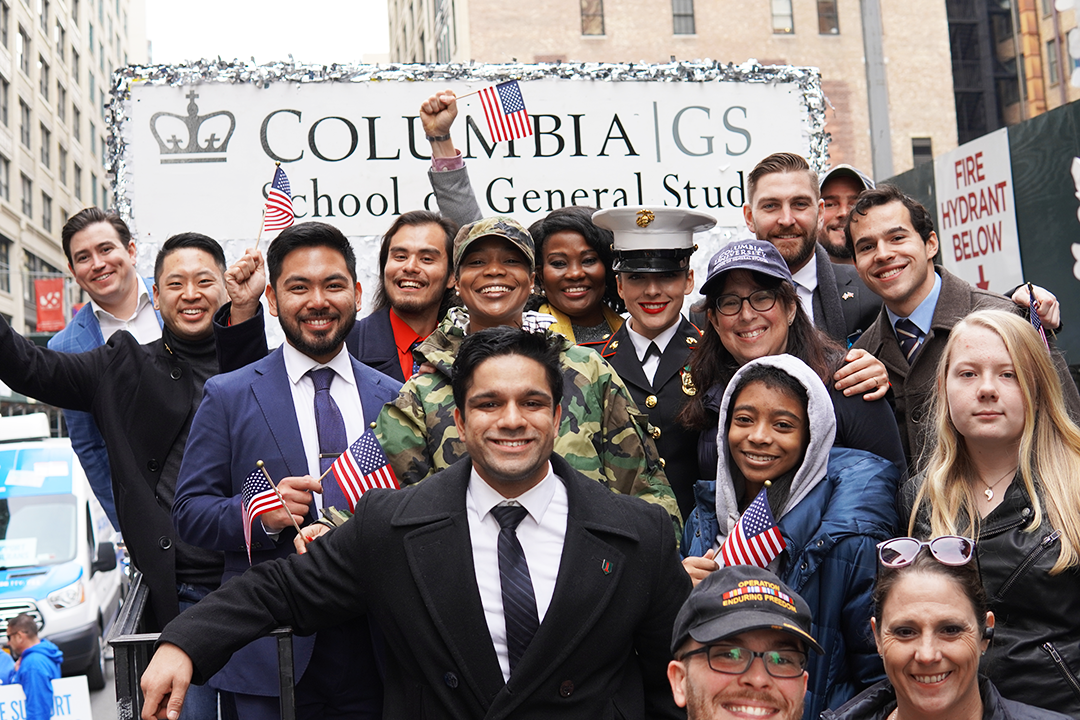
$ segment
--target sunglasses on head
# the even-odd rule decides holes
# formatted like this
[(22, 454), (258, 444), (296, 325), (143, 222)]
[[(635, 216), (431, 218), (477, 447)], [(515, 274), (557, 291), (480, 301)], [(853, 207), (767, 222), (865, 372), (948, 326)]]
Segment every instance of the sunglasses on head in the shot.
[(878, 544), (878, 555), (881, 566), (889, 568), (900, 568), (912, 564), (923, 547), (927, 547), (934, 558), (943, 565), (960, 566), (969, 563), (974, 555), (975, 545), (971, 539), (959, 536), (949, 535), (935, 538), (925, 542), (909, 537), (894, 538)]

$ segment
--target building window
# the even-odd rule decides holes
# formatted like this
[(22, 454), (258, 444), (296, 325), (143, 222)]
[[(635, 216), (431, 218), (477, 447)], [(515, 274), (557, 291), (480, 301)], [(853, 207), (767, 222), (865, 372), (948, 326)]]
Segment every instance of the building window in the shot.
[(58, 166), (60, 183), (63, 185), (67, 185), (67, 168), (68, 152), (62, 145), (58, 145)]
[(66, 111), (67, 105), (66, 90), (58, 79), (56, 87), (57, 93), (57, 114), (60, 121), (63, 122), (66, 120)]
[(89, 125), (89, 130), (92, 156), (97, 157), (97, 148), (95, 127), (92, 121)]
[(42, 30), (47, 33), (49, 28), (49, 14), (50, 4), (49, 0), (38, 0), (38, 11)]
[(39, 126), (40, 132), (41, 146), (40, 155), (41, 163), (48, 169), (51, 164), (51, 131), (43, 124)]
[(101, 209), (107, 211), (109, 208), (109, 197), (110, 197), (107, 186), (103, 184), (101, 187)]
[(98, 44), (99, 56), (99, 68), (101, 73), (104, 74), (105, 72), (105, 65), (104, 46), (100, 43)]
[(27, 304), (32, 308), (35, 301), (33, 282), (34, 279), (54, 278), (62, 276), (60, 271), (30, 252), (24, 250), (24, 264), (26, 275), (30, 282), (24, 283), (24, 298)]
[(52, 198), (43, 191), (41, 194), (42, 202), (42, 223), (43, 229), (47, 232), (52, 232)]
[(30, 76), (30, 38), (27, 32), (20, 26), (18, 33), (16, 53), (17, 57), (17, 64), (24, 74)]
[(50, 67), (43, 57), (39, 55), (38, 67), (39, 73), (39, 86), (41, 94), (45, 100), (49, 100), (49, 89), (51, 84), (50, 77)]
[(1054, 85), (1059, 82), (1060, 68), (1057, 40), (1053, 39), (1046, 43), (1047, 61), (1047, 73), (1049, 84)]
[(772, 25), (774, 34), (793, 34), (794, 30), (792, 0), (771, 0)]
[(20, 138), (23, 145), (28, 149), (31, 147), (31, 113), (30, 108), (20, 97)]
[(73, 191), (76, 199), (82, 200), (82, 192), (81, 188), (82, 184), (82, 169), (76, 162), (73, 166)]
[(28, 217), (32, 217), (32, 202), (33, 184), (30, 178), (21, 173), (21, 192), (22, 190), (21, 205), (23, 214)]
[(71, 0), (71, 14), (72, 18), (77, 26), (79, 19), (79, 0)]
[(0, 43), (2, 43), (4, 47), (9, 47), (8, 41), (8, 37), (10, 17), (10, 7), (7, 2), (0, 2)]
[(0, 78), (0, 119), (4, 126), (9, 126), (9, 95), (10, 85), (7, 80)]
[(77, 106), (76, 107), (73, 102), (72, 109), (72, 116), (73, 120), (72, 125), (73, 136), (75, 140), (81, 140), (81, 112)]
[(88, 23), (88, 31), (89, 41), (88, 46), (92, 55), (94, 44), (94, 27), (92, 23)]
[(61, 24), (59, 20), (57, 20), (55, 25), (54, 34), (54, 43), (56, 48), (56, 52), (61, 61), (66, 61), (66, 50), (67, 46), (66, 39), (66, 30)]
[(932, 139), (927, 137), (912, 138), (912, 154), (914, 166), (916, 166), (933, 161)]
[(4, 237), (0, 237), (0, 290), (10, 293), (10, 273), (11, 269), (10, 262), (11, 248), (12, 244), (11, 241)]
[(106, 106), (104, 92), (103, 90), (99, 92), (99, 103), (100, 113), (103, 120), (106, 120)]
[(10, 162), (6, 157), (0, 156), (0, 196), (5, 200), (10, 202)]
[(1042, 0), (1042, 10), (1044, 16), (1050, 16), (1054, 11), (1054, 0)]
[(73, 44), (72, 49), (72, 76), (75, 84), (79, 84), (80, 68), (80, 56)]
[(673, 31), (675, 35), (695, 34), (695, 26), (693, 0), (672, 0), (673, 14)]
[(839, 34), (839, 26), (838, 17), (837, 0), (818, 0), (817, 4), (819, 25), (819, 34), (828, 35), (832, 35)]
[(96, 207), (98, 204), (98, 188), (96, 175), (93, 173), (91, 173), (92, 199), (92, 205)]
[(580, 0), (581, 4), (581, 13), (582, 35), (600, 36), (605, 34), (604, 27), (603, 0)]
[(96, 79), (92, 72), (92, 65), (88, 73), (89, 81), (89, 102), (93, 103), (93, 98), (96, 94)]

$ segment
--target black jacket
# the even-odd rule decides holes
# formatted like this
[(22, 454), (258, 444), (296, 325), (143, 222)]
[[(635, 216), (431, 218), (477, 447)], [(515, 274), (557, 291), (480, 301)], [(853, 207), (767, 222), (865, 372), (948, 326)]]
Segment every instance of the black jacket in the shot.
[[(896, 707), (895, 690), (887, 679), (869, 688), (835, 711), (826, 709), (821, 715), (821, 720), (885, 720)], [(983, 703), (983, 713), (982, 720), (1065, 720), (1068, 716), (1021, 703), (1002, 698), (992, 682), (984, 677), (979, 677), (979, 688)]]
[[(1051, 577), (1049, 571), (1058, 558), (1060, 548), (1059, 533), (1045, 522), (1033, 532), (1025, 532), (1033, 514), (1033, 507), (1020, 479), (1016, 478), (1009, 487), (1001, 504), (982, 521), (976, 544), (982, 578), (996, 619), (995, 636), (980, 668), (1008, 698), (1061, 712), (1077, 719), (1080, 715), (1080, 570), (1072, 568)], [(914, 480), (905, 487), (901, 501), (902, 507), (910, 508), (918, 485)], [(929, 537), (929, 519), (921, 512), (915, 530), (918, 537)]]

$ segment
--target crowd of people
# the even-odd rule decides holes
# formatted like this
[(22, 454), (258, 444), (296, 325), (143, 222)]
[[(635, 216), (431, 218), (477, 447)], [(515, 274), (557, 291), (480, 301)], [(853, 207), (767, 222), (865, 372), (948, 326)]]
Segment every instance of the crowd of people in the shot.
[[(0, 379), (15, 390), (65, 409), (74, 448), (151, 591), (143, 626), (161, 637), (142, 679), (144, 719), (279, 718), (278, 656), (269, 629), (292, 625), (297, 718), (724, 718), (932, 720), (1080, 717), (1080, 488), (1080, 395), (1061, 354), (1028, 321), (1033, 312), (1051, 332), (1061, 323), (1056, 297), (1039, 287), (999, 295), (973, 287), (932, 262), (939, 246), (930, 215), (916, 200), (843, 164), (820, 176), (791, 152), (769, 155), (748, 175), (745, 219), (749, 236), (716, 252), (699, 287), (690, 266), (694, 235), (715, 223), (707, 214), (665, 207), (562, 208), (526, 227), (509, 217), (482, 217), (452, 133), (457, 101), (449, 91), (425, 100), (419, 112), (433, 153), (429, 176), (442, 214), (414, 210), (398, 217), (382, 239), (374, 310), (359, 321), (361, 291), (351, 242), (332, 225), (307, 221), (281, 231), (263, 255), (252, 249), (228, 268), (219, 243), (204, 235), (182, 232), (162, 244), (151, 282), (138, 277), (131, 234), (117, 215), (86, 209), (67, 221), (62, 237), (73, 275), (92, 300), (46, 350), (19, 336), (0, 318)], [(364, 433), (373, 434), (401, 489), (368, 491), (354, 504), (329, 468)], [(246, 483), (257, 467), (276, 485), (281, 505), (246, 524)], [(266, 345), (264, 311), (279, 319), (286, 342), (272, 352)]]

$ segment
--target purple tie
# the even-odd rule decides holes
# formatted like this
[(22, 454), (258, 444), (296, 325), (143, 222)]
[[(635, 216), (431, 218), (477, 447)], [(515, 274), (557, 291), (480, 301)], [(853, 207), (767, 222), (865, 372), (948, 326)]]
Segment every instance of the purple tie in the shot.
[[(320, 473), (326, 473), (338, 456), (346, 450), (348, 446), (345, 428), (340, 410), (330, 394), (330, 387), (336, 372), (330, 367), (312, 370), (307, 373), (312, 379), (315, 389), (314, 407), (319, 443)], [(347, 501), (336, 479), (332, 473), (323, 479), (323, 507), (335, 507), (342, 510), (348, 509)]]

